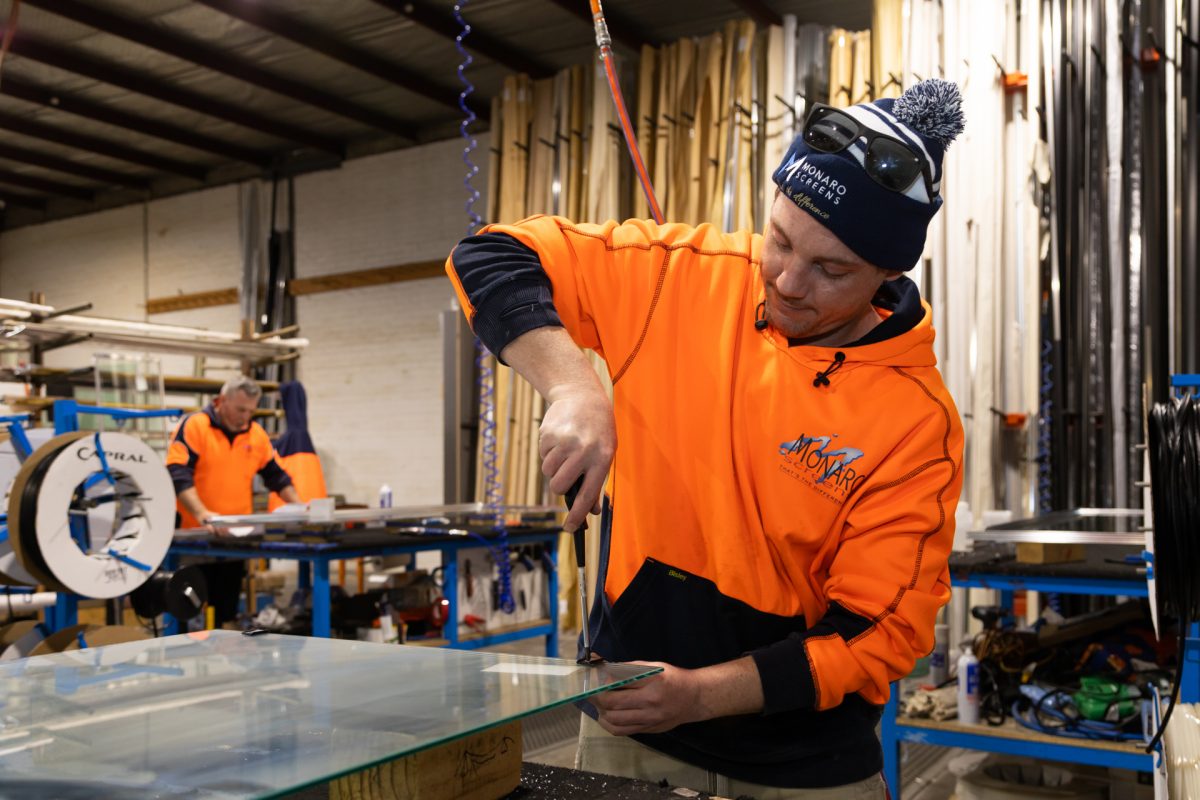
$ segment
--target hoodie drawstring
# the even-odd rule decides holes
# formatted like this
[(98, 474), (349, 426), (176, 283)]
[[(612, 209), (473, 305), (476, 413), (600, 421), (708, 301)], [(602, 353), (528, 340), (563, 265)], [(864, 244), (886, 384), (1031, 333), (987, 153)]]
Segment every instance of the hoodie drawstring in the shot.
[(843, 364), (846, 358), (844, 352), (839, 351), (834, 354), (834, 363), (824, 371), (818, 371), (812, 385), (816, 388), (830, 385), (829, 376), (838, 370)]

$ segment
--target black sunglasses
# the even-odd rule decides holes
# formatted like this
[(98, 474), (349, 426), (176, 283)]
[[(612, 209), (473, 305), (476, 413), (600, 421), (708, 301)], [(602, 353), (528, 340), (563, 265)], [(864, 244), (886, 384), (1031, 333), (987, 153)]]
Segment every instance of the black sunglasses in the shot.
[(864, 166), (867, 173), (875, 182), (892, 191), (904, 194), (918, 177), (923, 177), (930, 200), (935, 196), (930, 168), (924, 156), (896, 137), (877, 132), (864, 126), (851, 116), (838, 108), (818, 103), (813, 105), (804, 125), (803, 139), (809, 147), (820, 152), (831, 154), (843, 151), (860, 138), (864, 140), (866, 147)]

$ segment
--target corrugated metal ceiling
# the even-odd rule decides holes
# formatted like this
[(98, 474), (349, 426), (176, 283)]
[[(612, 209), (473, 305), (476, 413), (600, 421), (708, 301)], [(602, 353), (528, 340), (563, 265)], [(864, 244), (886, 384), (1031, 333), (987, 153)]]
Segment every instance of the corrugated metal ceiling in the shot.
[[(21, 0), (11, 46), (0, 75), (0, 191), (5, 227), (58, 218), (251, 177), (334, 167), (344, 159), (452, 136), (458, 121), (454, 5), (448, 0)], [(473, 33), (465, 39), (475, 59), (467, 73), (476, 88), (474, 107), (485, 114), (508, 73), (518, 70), (545, 75), (596, 56), (586, 0), (473, 0), (463, 9)], [(633, 67), (637, 42), (662, 43), (711, 32), (727, 19), (758, 14), (797, 14), (800, 20), (862, 28), (870, 25), (871, 0), (694, 0), (686, 4), (664, 0), (607, 0), (604, 5), (623, 66)], [(0, 0), (0, 26), (9, 21), (14, 0)]]

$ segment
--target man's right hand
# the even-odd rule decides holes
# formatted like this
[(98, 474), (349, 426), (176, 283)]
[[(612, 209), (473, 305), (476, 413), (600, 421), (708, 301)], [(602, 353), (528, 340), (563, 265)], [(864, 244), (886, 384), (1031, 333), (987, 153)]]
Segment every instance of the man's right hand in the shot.
[(217, 515), (208, 511), (204, 511), (196, 516), (201, 527), (205, 529), (211, 534), (218, 536), (225, 536), (229, 534), (226, 531), (213, 525), (210, 520)]
[(599, 498), (616, 449), (616, 428), (612, 405), (592, 364), (562, 327), (543, 327), (526, 332), (509, 343), (501, 354), (502, 359), (528, 380), (548, 403), (540, 429), (539, 446), (543, 474), (550, 478), (548, 485), (555, 494), (564, 495), (582, 475), (583, 483), (564, 524), (564, 530), (573, 531), (583, 523), (589, 511), (600, 512)]
[(582, 474), (584, 479), (579, 493), (564, 522), (564, 530), (573, 531), (583, 523), (588, 513), (599, 513), (601, 492), (615, 453), (616, 443), (615, 419), (611, 403), (597, 380), (557, 386), (548, 393), (548, 403), (540, 429), (539, 450), (542, 460), (542, 471), (549, 479), (548, 486), (556, 495), (565, 495)]
[(178, 500), (182, 506), (197, 522), (200, 528), (206, 529), (210, 534), (223, 535), (210, 521), (216, 514), (208, 509), (200, 497), (195, 485), (176, 493)]

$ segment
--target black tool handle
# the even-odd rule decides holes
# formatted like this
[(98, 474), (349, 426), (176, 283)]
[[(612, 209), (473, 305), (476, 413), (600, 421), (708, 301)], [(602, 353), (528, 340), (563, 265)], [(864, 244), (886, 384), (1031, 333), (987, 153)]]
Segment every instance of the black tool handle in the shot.
[[(585, 566), (585, 538), (584, 534), (587, 529), (586, 518), (573, 533), (574, 548), (577, 567), (581, 568)], [(567, 491), (565, 496), (568, 512), (573, 506), (577, 496), (582, 487), (585, 476), (581, 475), (573, 485)]]

